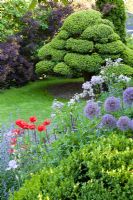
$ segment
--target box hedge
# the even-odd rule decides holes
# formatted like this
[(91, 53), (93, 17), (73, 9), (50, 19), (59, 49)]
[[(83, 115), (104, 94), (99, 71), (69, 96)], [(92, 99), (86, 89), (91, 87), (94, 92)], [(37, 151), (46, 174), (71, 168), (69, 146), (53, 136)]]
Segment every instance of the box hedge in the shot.
[(45, 168), (38, 173), (32, 176), (31, 180), (27, 180), (23, 186), (19, 191), (15, 193), (14, 197), (10, 197), (10, 200), (33, 200), (37, 199), (50, 200), (55, 200), (59, 199), (62, 200), (71, 199), (86, 200), (90, 199), (101, 200), (105, 199), (108, 200), (132, 200), (133, 194), (133, 184), (132, 168), (133, 146), (132, 139), (126, 137), (122, 135), (111, 134), (110, 136), (106, 137), (102, 137), (98, 141), (94, 141), (87, 145), (83, 148), (79, 150), (74, 152), (66, 159), (62, 160), (60, 164), (57, 167)]

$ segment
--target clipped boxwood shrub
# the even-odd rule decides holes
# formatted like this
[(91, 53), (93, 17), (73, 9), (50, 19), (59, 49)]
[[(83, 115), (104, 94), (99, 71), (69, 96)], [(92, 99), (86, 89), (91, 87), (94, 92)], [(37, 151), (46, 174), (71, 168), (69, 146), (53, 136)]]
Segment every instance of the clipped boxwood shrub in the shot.
[(125, 42), (126, 34), (126, 29), (125, 25), (126, 21), (126, 14), (125, 9), (124, 0), (96, 0), (96, 5), (97, 9), (101, 11), (103, 14), (104, 18), (108, 19), (109, 20), (114, 24), (116, 32), (118, 33), (122, 41)]
[(96, 24), (98, 25), (91, 26), (86, 29), (81, 36), (83, 39), (87, 39), (91, 40), (89, 39), (103, 43), (103, 39), (106, 39), (105, 43), (109, 42), (108, 41), (108, 37), (115, 32), (114, 31), (112, 28), (112, 27), (109, 26), (104, 24), (98, 24), (100, 25)]
[(45, 73), (50, 72), (52, 72), (53, 66), (54, 68), (54, 63), (51, 61), (39, 61), (41, 62), (37, 63), (37, 71), (36, 72), (41, 75), (43, 72), (45, 68)]
[(62, 30), (66, 30), (67, 31), (72, 35), (76, 35), (80, 34), (89, 26), (91, 26), (95, 24), (99, 19), (100, 21), (101, 15), (101, 13), (96, 11), (78, 11), (80, 12), (76, 12), (69, 16), (65, 21), (63, 25)]
[(114, 74), (113, 73), (119, 76), (119, 75), (123, 74), (122, 75), (128, 76), (132, 76), (133, 78), (133, 68), (127, 65), (123, 64), (116, 66), (112, 66), (106, 69), (106, 72), (110, 74)]
[(56, 39), (53, 39), (51, 43), (51, 47), (61, 50), (65, 48), (66, 42), (65, 40), (54, 38)]
[(124, 51), (125, 47), (126, 48), (124, 44), (119, 40), (117, 41), (115, 41), (111, 43), (103, 44), (96, 44), (95, 46), (99, 53), (104, 54), (105, 53), (106, 54), (110, 53), (108, 54), (117, 54)]
[(92, 52), (93, 50), (94, 45), (92, 41), (83, 40), (79, 39), (75, 39), (71, 38), (67, 40), (66, 47), (67, 49), (72, 51), (73, 52), (84, 53), (82, 54)]
[(66, 53), (66, 51), (65, 50), (61, 50), (57, 49), (51, 47), (50, 44), (45, 45), (43, 48), (42, 47), (39, 51), (39, 55), (38, 53), (39, 57), (44, 58), (44, 59), (53, 61), (57, 62), (62, 61)]
[[(63, 25), (59, 32), (51, 42), (43, 46), (39, 51), (38, 55), (41, 60), (47, 61), (51, 61), (55, 63), (53, 70), (58, 74), (64, 75), (68, 75), (68, 67), (66, 65), (70, 67), (71, 71), (71, 75), (79, 74), (84, 77), (85, 80), (87, 80), (93, 75), (99, 72), (101, 65), (105, 63), (105, 59), (109, 58), (113, 59), (122, 58), (124, 63), (128, 65), (128, 64), (132, 66), (132, 61), (133, 53), (129, 48), (129, 55), (126, 49), (126, 45), (120, 41), (120, 36), (115, 33), (113, 24), (106, 19), (102, 19), (101, 15), (98, 11), (90, 10), (86, 10), (82, 11), (79, 11), (72, 14), (65, 20)], [(45, 67), (42, 71), (42, 73), (45, 73)], [(56, 65), (61, 62), (65, 63), (63, 64)], [(67, 67), (67, 70), (64, 70), (64, 64), (66, 69)]]
[(125, 63), (133, 67), (133, 50), (127, 47), (123, 53), (122, 58), (124, 59)]
[(64, 39), (64, 40), (69, 38), (69, 32), (65, 31), (66, 30), (61, 30), (56, 37), (56, 38), (60, 39)]
[[(94, 72), (99, 70), (102, 63), (103, 63), (103, 59), (97, 54), (95, 53), (90, 56), (91, 55), (82, 55), (75, 53), (67, 53), (64, 59), (65, 63), (67, 63), (67, 65), (71, 66), (75, 69), (78, 69), (80, 72), (80, 70), (84, 70), (85, 72), (86, 68), (88, 72)], [(82, 65), (82, 69), (81, 68)]]
[(108, 41), (111, 42), (115, 41), (120, 40), (120, 38), (118, 34), (114, 33), (108, 37)]
[(60, 73), (62, 75), (71, 75), (71, 71), (70, 67), (63, 62), (59, 63), (54, 67), (54, 72), (56, 73)]
[(54, 200), (61, 199), (59, 200), (72, 199), (85, 200), (89, 199), (102, 200), (104, 199), (109, 200), (131, 200), (133, 196), (132, 180), (132, 168), (133, 146), (132, 139), (127, 138), (123, 135), (112, 134), (107, 137), (101, 137), (98, 142), (96, 140), (87, 145), (83, 148), (79, 150), (74, 152), (66, 159), (62, 160), (60, 164), (56, 167), (50, 168), (45, 168), (40, 172), (32, 176), (31, 180), (27, 180), (17, 193), (16, 191), (14, 197), (10, 197), (10, 200), (34, 200), (40, 197), (44, 200), (51, 199), (49, 200)]

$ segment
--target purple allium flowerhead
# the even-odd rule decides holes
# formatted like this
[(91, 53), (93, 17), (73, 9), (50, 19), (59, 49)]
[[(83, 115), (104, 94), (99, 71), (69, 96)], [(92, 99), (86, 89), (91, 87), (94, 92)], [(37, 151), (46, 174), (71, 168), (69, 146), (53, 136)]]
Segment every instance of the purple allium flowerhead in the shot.
[(123, 99), (124, 103), (130, 106), (132, 106), (133, 104), (133, 87), (128, 87), (123, 93)]
[(112, 96), (113, 97), (108, 97), (105, 102), (104, 105), (104, 107), (107, 112), (113, 112), (119, 110), (121, 108), (121, 104), (120, 99)]
[(131, 121), (127, 116), (121, 116), (117, 122), (117, 126), (121, 131), (125, 131), (129, 129), (130, 129), (130, 125)]
[(85, 107), (84, 110), (85, 116), (90, 119), (91, 119), (99, 115), (100, 113), (100, 109), (97, 103), (92, 101), (89, 101)]
[(105, 114), (102, 118), (101, 125), (106, 127), (109, 128), (115, 128), (116, 127), (116, 123), (117, 121), (113, 115), (109, 114)]

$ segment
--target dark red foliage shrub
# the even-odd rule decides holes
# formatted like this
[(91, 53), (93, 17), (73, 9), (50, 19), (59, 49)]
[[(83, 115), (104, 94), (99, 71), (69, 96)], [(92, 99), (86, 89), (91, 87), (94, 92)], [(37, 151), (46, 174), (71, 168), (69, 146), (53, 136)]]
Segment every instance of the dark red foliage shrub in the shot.
[(15, 85), (20, 86), (25, 84), (29, 81), (34, 79), (34, 72), (33, 68), (34, 68), (32, 63), (28, 61), (27, 60), (22, 54), (21, 56), (20, 47), (20, 38), (15, 37), (11, 37), (5, 42), (0, 43), (0, 88), (8, 87), (12, 85)]

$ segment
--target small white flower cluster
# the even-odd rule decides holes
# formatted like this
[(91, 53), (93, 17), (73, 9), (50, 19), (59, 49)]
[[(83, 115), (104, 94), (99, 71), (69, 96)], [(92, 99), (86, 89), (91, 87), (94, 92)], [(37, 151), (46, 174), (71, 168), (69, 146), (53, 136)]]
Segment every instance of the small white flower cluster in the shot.
[(16, 169), (18, 166), (16, 161), (14, 160), (10, 160), (8, 164), (8, 168), (6, 170)]
[(92, 76), (91, 81), (88, 81), (82, 84), (83, 92), (79, 94), (75, 94), (73, 98), (72, 97), (68, 103), (68, 106), (72, 106), (78, 101), (79, 101), (80, 98), (85, 98), (87, 95), (93, 99), (95, 95), (94, 92), (94, 88), (96, 85), (100, 85), (101, 86), (104, 81), (103, 77), (100, 75), (98, 76)]
[(123, 75), (120, 75), (117, 80), (118, 82), (122, 82), (120, 81), (125, 82), (127, 83), (132, 79), (128, 77)]
[(57, 109), (61, 109), (64, 105), (65, 104), (61, 102), (56, 100), (55, 98), (52, 105), (52, 109), (57, 110)]
[(91, 89), (92, 86), (90, 82), (88, 81), (86, 82), (82, 85), (82, 88), (85, 90)]
[(113, 61), (109, 58), (110, 59), (106, 59), (106, 65), (101, 67), (101, 69), (100, 73), (103, 78), (107, 84), (108, 81), (108, 84), (110, 80), (112, 80), (116, 82), (123, 82), (127, 83), (132, 79), (128, 77), (121, 74), (120, 76), (116, 76), (116, 74), (114, 73), (108, 74), (106, 73), (106, 69), (112, 67), (112, 66), (116, 66), (121, 65), (121, 63), (122, 59), (120, 58), (117, 59)]
[(106, 63), (106, 66), (105, 67), (117, 66), (121, 64), (121, 61), (124, 59), (119, 58), (113, 61), (111, 58), (107, 58), (109, 59), (105, 59)]
[(98, 76), (92, 76), (91, 81), (92, 86), (93, 85), (98, 85), (96, 84), (101, 85), (103, 82), (104, 84), (104, 78), (100, 75)]

